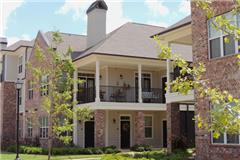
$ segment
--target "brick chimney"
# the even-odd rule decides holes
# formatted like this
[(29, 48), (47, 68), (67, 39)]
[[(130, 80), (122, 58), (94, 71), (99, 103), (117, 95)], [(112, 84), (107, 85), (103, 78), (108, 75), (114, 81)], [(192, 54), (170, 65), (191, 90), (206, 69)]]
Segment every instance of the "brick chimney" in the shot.
[(96, 44), (102, 40), (106, 37), (106, 15), (108, 8), (104, 0), (95, 0), (97, 1), (93, 2), (87, 10), (86, 15), (87, 13), (87, 48), (91, 47)]

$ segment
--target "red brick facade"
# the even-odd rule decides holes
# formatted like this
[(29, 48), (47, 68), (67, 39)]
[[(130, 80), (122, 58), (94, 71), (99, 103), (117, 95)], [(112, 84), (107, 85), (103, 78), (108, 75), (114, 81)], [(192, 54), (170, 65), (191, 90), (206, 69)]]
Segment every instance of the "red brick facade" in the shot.
[(172, 104), (167, 104), (167, 148), (169, 153), (171, 153), (174, 148), (174, 144), (173, 144), (176, 139), (180, 137), (180, 115), (179, 104), (175, 103), (170, 103)]
[(2, 150), (10, 145), (11, 145), (15, 144), (16, 136), (16, 96), (16, 92), (15, 83), (13, 82), (2, 82), (1, 86), (2, 91), (2, 95), (1, 100), (3, 100), (1, 111), (2, 111), (2, 134), (1, 144)]
[[(206, 72), (205, 76), (210, 80), (212, 86), (228, 91), (236, 97), (240, 97), (240, 72), (239, 68), (236, 63), (237, 61), (235, 55), (219, 58), (209, 60), (208, 55), (208, 40), (207, 19), (203, 12), (192, 2), (192, 29), (193, 51), (193, 55), (194, 63), (203, 62), (206, 66)], [(211, 144), (211, 136), (209, 132), (203, 129), (196, 128), (196, 150), (197, 154), (196, 159), (199, 160), (239, 160), (240, 154), (240, 145), (215, 145)], [(200, 98), (196, 96), (196, 114), (199, 114), (203, 117), (208, 117), (209, 103), (207, 99)], [(232, 1), (218, 1), (213, 3), (213, 8), (217, 15), (219, 15), (231, 10), (232, 6)]]
[(135, 115), (135, 124), (134, 128), (135, 132), (135, 144), (144, 144), (144, 138), (145, 140), (144, 133), (145, 126), (144, 123), (145, 123), (144, 118), (144, 113), (141, 111), (137, 111)]
[[(28, 96), (28, 82), (34, 79), (30, 69), (26, 67), (26, 81), (25, 79), (26, 84), (25, 93), (26, 98), (25, 103), (25, 111), (26, 115), (25, 120), (28, 118), (31, 118), (33, 122), (32, 126), (33, 130), (32, 137), (29, 137), (25, 136), (28, 143), (39, 144), (39, 142), (41, 146), (47, 146), (47, 139), (43, 139), (39, 138), (39, 132), (40, 134), (39, 127), (40, 127), (39, 120), (40, 117), (47, 117), (48, 115), (44, 109), (41, 105), (41, 97), (39, 87), (39, 83), (34, 84), (33, 95), (33, 99), (29, 99)], [(41, 34), (38, 34), (35, 43), (33, 50), (30, 57), (29, 62), (30, 63), (35, 67), (40, 67), (38, 66), (45, 67), (49, 67), (51, 64), (51, 60), (50, 62), (49, 57), (44, 63), (40, 62), (39, 61), (35, 56), (36, 46), (38, 46), (42, 49), (43, 53), (47, 53), (47, 51), (48, 47)], [(25, 133), (27, 134), (27, 126), (26, 124)], [(49, 54), (45, 54), (46, 57)]]
[(105, 118), (106, 113), (105, 112), (107, 111), (103, 110), (95, 110), (94, 114), (95, 126), (95, 146), (98, 147), (105, 146), (105, 120), (106, 116)]

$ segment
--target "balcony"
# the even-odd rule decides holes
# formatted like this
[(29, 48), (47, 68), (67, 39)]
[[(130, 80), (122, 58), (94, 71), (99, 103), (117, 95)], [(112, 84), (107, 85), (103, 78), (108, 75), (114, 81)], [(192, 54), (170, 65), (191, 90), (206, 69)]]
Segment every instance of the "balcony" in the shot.
[[(138, 103), (138, 88), (134, 87), (125, 86), (119, 87), (121, 86), (100, 86), (100, 101), (103, 102), (110, 102), (129, 103)], [(142, 97), (143, 103), (165, 103), (165, 95), (163, 94), (163, 90), (160, 88), (143, 88), (142, 91)], [(78, 93), (77, 98), (78, 102), (82, 104), (83, 103), (87, 103), (94, 102), (95, 100), (95, 87), (90, 87), (92, 88), (81, 88)]]

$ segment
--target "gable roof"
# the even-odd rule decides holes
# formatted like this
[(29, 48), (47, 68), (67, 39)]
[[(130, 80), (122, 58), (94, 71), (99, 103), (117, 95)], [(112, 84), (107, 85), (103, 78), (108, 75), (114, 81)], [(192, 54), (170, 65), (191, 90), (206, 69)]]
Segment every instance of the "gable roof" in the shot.
[[(56, 49), (60, 52), (65, 53), (67, 52), (69, 47), (74, 51), (83, 51), (86, 47), (86, 36), (84, 35), (78, 35), (76, 34), (64, 33), (61, 32), (59, 33), (63, 41), (64, 42), (59, 43)], [(49, 31), (44, 34), (46, 37), (48, 41), (49, 45), (54, 45), (53, 38), (53, 32)]]
[(3, 51), (9, 51), (13, 52), (20, 48), (21, 47), (33, 47), (34, 43), (34, 38), (32, 41), (22, 40), (20, 40), (4, 49)]
[(72, 58), (74, 61), (94, 53), (97, 54), (104, 54), (111, 55), (124, 56), (137, 57), (148, 58), (152, 58), (157, 59), (158, 55), (155, 42), (154, 41), (150, 36), (154, 34), (158, 33), (164, 29), (163, 27), (148, 25), (136, 23), (130, 23), (130, 22), (123, 25), (117, 29), (108, 34), (105, 39), (104, 39), (95, 45), (83, 51), (79, 52), (75, 52), (72, 54)]
[(182, 19), (176, 23), (165, 29), (159, 33), (152, 36), (152, 37), (156, 35), (161, 35), (165, 33), (169, 32), (175, 29), (182, 27), (186, 25), (191, 24), (192, 18), (191, 20), (191, 15), (188, 16)]

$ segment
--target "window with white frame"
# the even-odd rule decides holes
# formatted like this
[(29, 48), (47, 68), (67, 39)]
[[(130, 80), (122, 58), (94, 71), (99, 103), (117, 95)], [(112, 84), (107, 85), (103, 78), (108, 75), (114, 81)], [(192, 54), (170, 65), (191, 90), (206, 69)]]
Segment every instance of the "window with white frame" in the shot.
[[(238, 45), (238, 41), (237, 41), (230, 35), (220, 30), (216, 29), (216, 27), (215, 18), (211, 18), (213, 19), (208, 20), (208, 34), (209, 52), (209, 58), (211, 59), (219, 57), (223, 57), (225, 56), (234, 54), (239, 52)], [(234, 25), (238, 25), (239, 23), (238, 18), (239, 20), (239, 15), (234, 15), (230, 12), (227, 13), (223, 15), (230, 20), (230, 23)], [(225, 40), (228, 39), (228, 41)]]
[(49, 85), (48, 87), (49, 77), (48, 75), (43, 75), (45, 76), (41, 76), (41, 89), (40, 93), (41, 91), (41, 96), (43, 96), (48, 95)]
[(40, 138), (47, 138), (48, 136), (48, 117), (41, 117), (40, 120)]
[(19, 105), (22, 105), (22, 89), (19, 89), (18, 100)]
[(29, 118), (27, 120), (27, 135), (28, 137), (32, 137), (32, 130), (33, 132), (32, 124), (32, 120), (33, 119)]
[(145, 126), (145, 138), (153, 138), (153, 117), (151, 116), (144, 116)]
[[(213, 132), (211, 135), (212, 139), (212, 143), (215, 144), (240, 144), (240, 134), (230, 134), (226, 133), (220, 134), (221, 135), (217, 138), (216, 139), (213, 135)], [(229, 107), (235, 106), (235, 103), (231, 103), (227, 105), (231, 106)]]
[(212, 143), (215, 144), (236, 144), (240, 145), (240, 135), (238, 134), (230, 134), (225, 133), (221, 134), (218, 138), (214, 138), (212, 133)]
[(29, 99), (33, 99), (33, 82), (32, 81), (28, 81), (28, 97)]
[(18, 62), (18, 73), (22, 73), (23, 69), (23, 56), (20, 56)]

